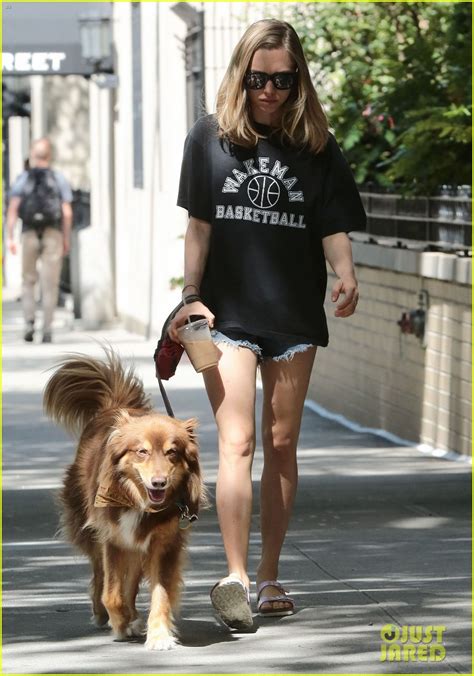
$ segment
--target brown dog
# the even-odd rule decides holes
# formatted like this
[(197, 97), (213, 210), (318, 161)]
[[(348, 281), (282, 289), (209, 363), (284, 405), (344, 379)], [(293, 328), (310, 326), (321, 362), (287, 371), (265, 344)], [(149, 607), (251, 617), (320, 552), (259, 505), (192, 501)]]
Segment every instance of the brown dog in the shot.
[[(196, 518), (205, 498), (199, 463), (195, 429), (198, 422), (193, 419), (183, 422), (154, 412), (139, 380), (131, 369), (125, 372), (117, 356), (108, 349), (104, 363), (80, 354), (64, 360), (48, 382), (44, 394), (44, 408), (50, 417), (80, 437), (75, 461), (67, 470), (60, 498), (62, 507), (62, 529), (67, 538), (90, 558), (93, 570), (91, 592), (94, 620), (98, 626), (109, 622), (117, 639), (122, 640), (147, 633), (146, 648), (153, 650), (165, 650), (174, 646), (172, 609), (178, 604), (187, 525)], [(151, 605), (146, 632), (135, 608), (135, 600), (142, 577), (148, 578), (151, 586)]]

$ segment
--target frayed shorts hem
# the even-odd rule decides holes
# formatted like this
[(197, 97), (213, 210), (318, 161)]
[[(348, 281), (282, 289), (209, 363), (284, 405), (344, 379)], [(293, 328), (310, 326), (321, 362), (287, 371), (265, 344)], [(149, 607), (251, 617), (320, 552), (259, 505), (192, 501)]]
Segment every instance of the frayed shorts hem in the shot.
[(243, 339), (233, 339), (217, 330), (212, 330), (211, 334), (215, 344), (224, 343), (229, 345), (237, 349), (243, 347), (251, 350), (256, 355), (258, 363), (260, 364), (266, 361), (272, 361), (279, 362), (286, 361), (288, 362), (292, 360), (295, 354), (305, 352), (315, 345), (311, 344), (303, 343), (288, 347), (281, 354), (271, 355), (266, 354), (264, 349), (256, 343)]

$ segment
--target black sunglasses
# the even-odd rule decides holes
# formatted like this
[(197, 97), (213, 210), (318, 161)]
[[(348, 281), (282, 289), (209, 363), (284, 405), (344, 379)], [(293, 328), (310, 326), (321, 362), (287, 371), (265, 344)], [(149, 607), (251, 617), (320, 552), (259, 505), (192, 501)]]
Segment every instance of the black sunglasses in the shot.
[(287, 90), (293, 87), (296, 81), (297, 76), (297, 72), (280, 72), (269, 74), (265, 72), (250, 70), (245, 74), (245, 84), (247, 88), (256, 90), (264, 88), (269, 80), (271, 80), (276, 89)]

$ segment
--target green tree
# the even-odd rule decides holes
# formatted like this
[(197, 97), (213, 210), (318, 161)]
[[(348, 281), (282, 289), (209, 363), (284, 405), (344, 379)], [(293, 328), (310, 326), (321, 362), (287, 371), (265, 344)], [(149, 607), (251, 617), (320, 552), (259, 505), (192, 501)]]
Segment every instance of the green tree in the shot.
[(470, 88), (471, 76), (471, 3), (318, 3), (287, 5), (284, 18), (294, 26), (301, 38), (318, 93), (359, 183), (371, 181), (378, 185), (412, 194), (436, 193), (441, 184), (471, 183), (471, 124), (472, 108)]

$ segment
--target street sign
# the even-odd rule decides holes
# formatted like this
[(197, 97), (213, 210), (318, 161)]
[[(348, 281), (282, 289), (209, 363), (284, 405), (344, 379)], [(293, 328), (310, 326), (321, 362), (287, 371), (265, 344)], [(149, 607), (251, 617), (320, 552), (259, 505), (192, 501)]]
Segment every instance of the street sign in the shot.
[[(73, 3), (31, 2), (23, 3), (3, 3), (2, 60), (2, 71), (4, 75), (20, 75), (51, 74), (66, 75), (70, 74), (91, 75), (94, 71), (94, 65), (83, 58), (81, 53), (79, 17), (84, 15), (90, 5), (95, 14), (99, 11), (105, 16), (111, 16), (111, 3)], [(101, 70), (112, 71), (112, 64), (110, 58), (108, 63), (101, 63)]]

